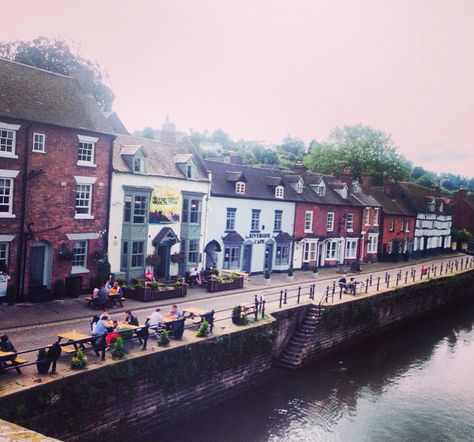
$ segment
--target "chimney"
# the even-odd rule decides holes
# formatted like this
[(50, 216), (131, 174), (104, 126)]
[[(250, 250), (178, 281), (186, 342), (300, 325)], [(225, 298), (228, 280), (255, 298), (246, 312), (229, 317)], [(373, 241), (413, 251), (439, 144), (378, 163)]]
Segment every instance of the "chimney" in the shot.
[(350, 167), (345, 167), (340, 174), (340, 181), (344, 183), (345, 183), (349, 190), (353, 189), (352, 188), (352, 171)]
[(371, 186), (372, 177), (370, 173), (365, 172), (361, 174), (361, 187), (363, 191), (369, 191)]
[(300, 161), (299, 161), (295, 163), (294, 168), (294, 173), (298, 175), (303, 176), (305, 175), (307, 169), (305, 165)]
[(240, 155), (236, 154), (230, 154), (229, 159), (229, 163), (238, 165), (242, 165), (243, 163), (242, 158)]
[(459, 201), (466, 200), (467, 194), (467, 190), (464, 188), (459, 188), (454, 195), (454, 201)]
[(175, 124), (171, 122), (168, 115), (166, 116), (166, 120), (162, 125), (162, 129), (160, 135), (159, 140), (165, 143), (174, 144), (176, 144), (176, 128)]
[(395, 182), (392, 177), (388, 177), (384, 184), (384, 193), (390, 198), (394, 198), (395, 192)]

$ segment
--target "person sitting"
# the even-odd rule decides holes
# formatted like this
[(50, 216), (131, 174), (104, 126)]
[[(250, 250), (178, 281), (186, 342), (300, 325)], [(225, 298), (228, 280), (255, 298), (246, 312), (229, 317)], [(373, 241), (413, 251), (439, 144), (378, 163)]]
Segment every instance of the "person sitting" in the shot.
[(131, 311), (126, 311), (125, 314), (125, 321), (128, 325), (139, 326), (139, 322), (136, 316), (133, 315)]
[(97, 324), (101, 318), (101, 315), (94, 315), (91, 321), (90, 326), (91, 331), (94, 336), (96, 329)]
[[(13, 344), (9, 339), (10, 338), (6, 335), (2, 335), (0, 338), (0, 350), (4, 352), (13, 353), (13, 355), (6, 358), (1, 358), (4, 360), (0, 360), (0, 371), (2, 371), (6, 366), (5, 362), (3, 361), (10, 361), (12, 365), (18, 365), (15, 363), (16, 355), (17, 351)], [(18, 366), (16, 369), (18, 373), (22, 373), (21, 372)]]
[(155, 312), (152, 313), (150, 317), (146, 320), (145, 325), (149, 325), (152, 329), (156, 330), (161, 327), (160, 326), (162, 321), (161, 309), (160, 308), (156, 308)]
[(111, 274), (108, 279), (105, 284), (105, 288), (106, 286), (107, 290), (110, 290), (113, 286), (114, 282), (113, 279), (113, 275)]
[(194, 285), (198, 284), (198, 277), (199, 273), (196, 267), (194, 267), (189, 270), (189, 283), (191, 286)]
[(153, 272), (149, 269), (147, 268), (144, 275), (146, 280), (150, 282), (155, 281), (155, 278)]
[(112, 289), (114, 292), (114, 294), (118, 296), (119, 300), (121, 300), (123, 295), (123, 291), (121, 286), (120, 285), (117, 281), (115, 281)]
[(348, 289), (347, 283), (347, 279), (346, 275), (345, 275), (341, 277), (338, 282), (339, 286), (344, 292), (345, 293), (347, 293), (347, 287)]
[(351, 294), (355, 296), (356, 295), (357, 283), (358, 283), (354, 277), (351, 277), (349, 283), (348, 282), (348, 287), (350, 291)]
[(426, 267), (423, 265), (421, 269), (421, 275), (427, 275), (427, 271), (428, 271), (427, 267)]
[(108, 292), (109, 292), (107, 288), (106, 289), (106, 284), (102, 284), (100, 289), (98, 293), (97, 304), (96, 302), (97, 305), (102, 307), (105, 308), (105, 307), (109, 301)]
[(101, 318), (97, 323), (95, 329), (95, 333), (92, 334), (95, 336), (102, 336), (107, 333), (108, 333), (109, 329), (108, 323), (109, 319), (110, 318), (106, 315), (105, 315), (101, 317)]
[(182, 316), (182, 312), (178, 309), (177, 305), (173, 305), (167, 315), (168, 316), (171, 318), (176, 319), (180, 318)]

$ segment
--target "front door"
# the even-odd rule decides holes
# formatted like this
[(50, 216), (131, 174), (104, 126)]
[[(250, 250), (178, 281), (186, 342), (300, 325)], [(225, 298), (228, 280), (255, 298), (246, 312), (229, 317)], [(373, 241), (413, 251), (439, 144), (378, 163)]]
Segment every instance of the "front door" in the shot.
[(46, 246), (34, 246), (30, 248), (29, 269), (29, 278), (30, 286), (40, 286), (44, 285), (45, 260), (45, 256)]
[(247, 243), (244, 247), (243, 258), (243, 262), (242, 271), (249, 274), (251, 273), (251, 267), (252, 249), (252, 245)]
[(160, 262), (158, 266), (157, 266), (155, 270), (157, 279), (161, 279), (168, 280), (169, 278), (170, 256), (170, 245), (160, 245), (157, 250), (157, 254), (160, 258)]
[(273, 257), (273, 243), (269, 243), (271, 244), (266, 244), (265, 248), (264, 267), (264, 271), (269, 270), (267, 271), (272, 271)]

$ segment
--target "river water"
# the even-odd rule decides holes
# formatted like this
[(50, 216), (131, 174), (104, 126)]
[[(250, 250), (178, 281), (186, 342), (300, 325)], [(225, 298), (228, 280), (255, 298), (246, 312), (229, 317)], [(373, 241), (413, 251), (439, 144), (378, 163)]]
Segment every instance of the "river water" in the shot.
[(147, 441), (226, 441), (230, 442), (247, 441), (474, 441), (474, 304), (438, 315), (428, 317), (347, 350), (254, 390), (238, 398), (208, 410), (151, 437)]

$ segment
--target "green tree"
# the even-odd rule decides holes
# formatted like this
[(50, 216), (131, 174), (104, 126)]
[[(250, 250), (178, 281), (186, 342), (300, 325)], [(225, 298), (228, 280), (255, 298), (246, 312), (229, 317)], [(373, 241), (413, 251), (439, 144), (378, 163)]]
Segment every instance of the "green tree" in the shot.
[(234, 143), (230, 136), (221, 129), (216, 129), (212, 134), (209, 139), (214, 142), (220, 143), (224, 149), (229, 150), (227, 149), (231, 149), (234, 147)]
[(151, 127), (145, 127), (141, 133), (141, 135), (143, 138), (154, 139), (155, 137), (154, 133), (154, 129)]
[(409, 178), (411, 170), (411, 163), (401, 155), (397, 153), (397, 149), (392, 140), (390, 135), (382, 131), (373, 129), (368, 126), (358, 124), (350, 126), (348, 125), (332, 130), (327, 140), (322, 143), (313, 143), (310, 151), (305, 160), (305, 164), (311, 169), (323, 173), (339, 172), (345, 167), (350, 167), (355, 177), (360, 177), (363, 172), (372, 174), (375, 184), (381, 184), (388, 175), (397, 180), (405, 180)]
[(0, 43), (0, 57), (64, 75), (74, 75), (74, 72), (82, 71), (90, 87), (92, 93), (94, 97), (104, 111), (110, 111), (115, 97), (112, 91), (104, 82), (106, 76), (97, 63), (83, 58), (78, 54), (78, 45), (60, 38), (49, 38), (41, 36), (31, 40), (19, 40)]

